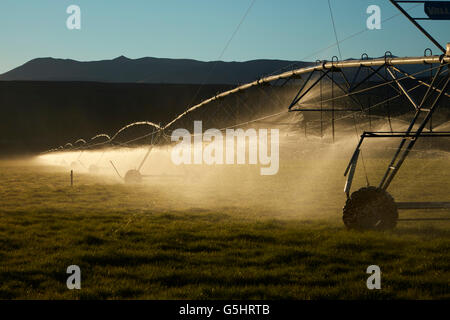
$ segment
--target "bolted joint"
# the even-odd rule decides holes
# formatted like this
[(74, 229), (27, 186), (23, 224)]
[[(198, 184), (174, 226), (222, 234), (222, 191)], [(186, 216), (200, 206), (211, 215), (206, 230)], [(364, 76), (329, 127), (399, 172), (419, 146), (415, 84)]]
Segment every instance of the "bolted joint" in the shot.
[(449, 57), (450, 57), (450, 41), (448, 44), (447, 42), (446, 50), (446, 54), (445, 55)]

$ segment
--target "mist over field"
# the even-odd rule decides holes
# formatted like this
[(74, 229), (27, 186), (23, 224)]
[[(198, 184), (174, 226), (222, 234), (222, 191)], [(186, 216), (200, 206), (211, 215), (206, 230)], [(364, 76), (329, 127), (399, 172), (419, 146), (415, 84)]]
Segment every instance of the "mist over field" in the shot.
[[(322, 217), (340, 218), (340, 209), (345, 198), (343, 187), (345, 183), (344, 171), (359, 140), (354, 129), (340, 124), (337, 128), (336, 142), (332, 143), (329, 128), (323, 138), (313, 135), (305, 137), (302, 132), (280, 129), (279, 157), (279, 170), (274, 176), (262, 176), (260, 172), (261, 164), (248, 164), (249, 154), (249, 139), (246, 140), (246, 164), (188, 164), (174, 165), (172, 158), (173, 149), (177, 143), (151, 147), (151, 151), (141, 170), (144, 177), (143, 186), (153, 187), (157, 186), (165, 197), (168, 206), (180, 210), (196, 207), (209, 210), (215, 210), (227, 206), (242, 210), (249, 207), (259, 208), (265, 216), (269, 211), (274, 217), (287, 216), (291, 218)], [(65, 151), (40, 155), (29, 162), (30, 164), (53, 168), (57, 171), (67, 173), (74, 170), (76, 182), (78, 175), (89, 174), (91, 165), (95, 165), (98, 170), (90, 179), (98, 183), (114, 184), (123, 183), (123, 178), (128, 170), (137, 169), (148, 150), (148, 146), (120, 147), (95, 150)], [(366, 140), (362, 150), (362, 159), (358, 166), (354, 190), (367, 185), (366, 174), (371, 184), (377, 184), (401, 139), (386, 139)], [(443, 161), (449, 157), (448, 143), (443, 139), (433, 139), (425, 138), (419, 141), (411, 156), (415, 169), (406, 162), (406, 171), (409, 167), (416, 175), (405, 177), (400, 173), (399, 178), (405, 183), (409, 178), (416, 182), (434, 170), (427, 162), (431, 159)], [(374, 131), (389, 131), (387, 120), (374, 120), (371, 125)], [(393, 119), (391, 123), (398, 130), (406, 130), (406, 122)], [(393, 190), (394, 195), (409, 195), (415, 189), (411, 187), (400, 192)], [(449, 123), (444, 123), (435, 129), (445, 128)], [(332, 193), (334, 201), (325, 201)], [(444, 173), (442, 183), (446, 181), (448, 177)], [(204, 142), (203, 149), (208, 145)]]
[[(331, 102), (325, 100), (345, 92), (317, 87), (309, 91), (300, 107), (333, 109), (334, 112), (287, 112), (302, 82), (300, 78), (286, 85), (263, 84), (218, 98), (218, 93), (235, 87), (230, 85), (216, 85), (56, 82), (1, 82), (0, 87), (5, 90), (1, 131), (2, 159), (0, 165), (0, 298), (11, 299), (392, 299), (447, 299), (449, 295), (449, 209), (400, 210), (400, 218), (395, 229), (365, 232), (348, 229), (343, 224), (343, 207), (346, 202), (344, 172), (363, 131), (405, 131), (413, 116), (412, 107), (404, 96), (394, 103), (386, 103), (384, 97), (397, 93), (393, 88), (379, 88), (358, 97), (364, 104), (372, 106), (361, 113), (358, 102), (349, 98)], [(450, 180), (448, 139), (420, 137), (389, 189), (389, 193), (397, 203), (413, 201), (447, 201)], [(177, 129), (185, 130), (192, 141), (210, 128), (223, 135), (221, 147), (227, 146), (226, 130), (253, 130), (259, 139), (266, 129), (267, 155), (276, 169), (272, 175), (263, 175), (261, 170), (267, 167), (259, 153), (255, 164), (249, 163), (254, 149), (260, 150), (261, 144), (250, 145), (252, 138), (243, 138), (247, 145), (244, 164), (175, 164), (172, 158), (178, 144), (171, 139)], [(363, 143), (351, 192), (369, 185), (377, 187), (401, 139), (368, 139)], [(66, 267), (77, 264), (83, 271), (82, 291), (66, 290)], [(366, 286), (367, 268), (378, 264), (383, 271), (383, 291), (369, 291)], [(450, 110), (444, 102), (433, 118), (433, 131), (449, 131)], [(195, 151), (208, 149), (215, 141), (190, 145), (189, 160), (195, 160)], [(416, 99), (425, 92), (423, 88), (414, 92)], [(200, 133), (194, 131), (199, 120), (202, 127)], [(272, 135), (280, 138), (272, 144)]]
[[(448, 298), (449, 223), (447, 211), (414, 210), (400, 213), (402, 218), (442, 218), (442, 221), (400, 222), (395, 230), (386, 232), (359, 232), (346, 230), (342, 225), (342, 206), (345, 200), (343, 171), (357, 141), (355, 133), (341, 133), (333, 145), (329, 135), (322, 139), (314, 136), (305, 138), (303, 134), (280, 130), (280, 167), (277, 176), (261, 176), (258, 165), (173, 165), (170, 159), (171, 146), (155, 146), (141, 173), (151, 175), (140, 184), (125, 184), (108, 162), (112, 160), (122, 177), (126, 170), (136, 168), (147, 151), (147, 146), (52, 153), (35, 157), (0, 161), (0, 237), (0, 255), (2, 259), (0, 294), (1, 298), (54, 299), (232, 299), (415, 299)], [(396, 200), (409, 200), (421, 195), (421, 200), (435, 201), (447, 197), (450, 186), (449, 152), (430, 148), (425, 141), (409, 159), (390, 190)], [(370, 182), (374, 184), (385, 169), (396, 143), (389, 141), (376, 141), (363, 148), (365, 166)], [(83, 270), (83, 290), (68, 291), (65, 284), (65, 267), (75, 263)], [(366, 267), (376, 263), (383, 269), (383, 291), (369, 291), (366, 287)], [(363, 166), (359, 164), (353, 189), (366, 185)], [(87, 173), (91, 164), (98, 165), (99, 173)], [(70, 186), (70, 170), (74, 171), (74, 186)]]

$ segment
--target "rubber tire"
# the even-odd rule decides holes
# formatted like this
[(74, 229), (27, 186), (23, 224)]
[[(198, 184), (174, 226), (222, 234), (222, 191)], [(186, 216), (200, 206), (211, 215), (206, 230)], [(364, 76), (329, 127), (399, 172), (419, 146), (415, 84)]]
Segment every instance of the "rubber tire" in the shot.
[(352, 194), (347, 200), (343, 210), (343, 220), (345, 225), (348, 229), (363, 230), (388, 230), (393, 229), (396, 227), (398, 219), (398, 209), (392, 196), (384, 190), (376, 187), (366, 187), (360, 189)]
[(142, 182), (142, 176), (139, 171), (135, 170), (130, 170), (126, 172), (124, 179), (125, 183), (130, 184), (137, 184)]

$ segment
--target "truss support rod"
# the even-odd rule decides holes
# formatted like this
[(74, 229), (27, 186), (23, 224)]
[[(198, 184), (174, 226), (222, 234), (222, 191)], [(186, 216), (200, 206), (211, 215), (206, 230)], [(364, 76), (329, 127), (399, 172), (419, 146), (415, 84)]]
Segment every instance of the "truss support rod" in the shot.
[[(433, 78), (430, 85), (429, 84), (426, 92), (421, 102), (420, 108), (422, 107), (430, 96), (432, 91), (438, 91), (440, 95), (441, 94), (446, 94), (446, 89), (439, 91), (439, 89), (435, 88), (434, 85), (438, 78), (438, 76), (437, 76)], [(443, 67), (442, 65), (438, 68), (437, 75), (440, 75)]]
[(450, 81), (450, 75), (448, 75), (444, 85), (441, 92), (436, 98), (433, 103), (427, 115), (417, 130), (415, 135), (415, 139), (411, 140), (403, 154), (393, 169), (392, 170), (390, 166), (388, 169), (388, 176), (384, 182), (379, 186), (385, 190), (389, 187), (389, 186), (398, 171), (411, 150), (414, 146), (417, 140), (420, 136), (426, 125), (439, 104), (440, 101), (443, 96), (443, 92), (447, 91)]
[[(145, 155), (137, 169), (138, 172), (140, 172), (147, 159), (151, 152), (154, 146), (152, 143), (147, 151)], [(157, 143), (157, 139), (158, 141), (162, 134), (162, 130), (160, 130), (155, 138), (156, 141), (153, 142)]]
[[(398, 93), (401, 94), (401, 92), (396, 86), (392, 84), (390, 80), (387, 79), (387, 77), (385, 77), (381, 74), (378, 72), (376, 72), (376, 76), (377, 76), (384, 81), (394, 90)], [(369, 69), (374, 70), (372, 67), (368, 67)]]
[(354, 76), (351, 83), (349, 90), (350, 93), (352, 89), (354, 84), (355, 84), (361, 71), (363, 68), (363, 66), (360, 66), (357, 70), (357, 71)]
[[(364, 135), (367, 138), (406, 138), (415, 139), (417, 134), (417, 132), (412, 132), (408, 133), (402, 132), (365, 132)], [(450, 132), (436, 132), (436, 131), (432, 133), (426, 132), (422, 132), (421, 137), (421, 138), (440, 137), (450, 137)]]
[(281, 87), (283, 87), (294, 78), (287, 78), (281, 85)]
[[(335, 82), (334, 77), (334, 71), (333, 69), (331, 76), (332, 85), (331, 89), (332, 101), (331, 100), (332, 108), (332, 112), (331, 110), (332, 116), (332, 136), (333, 144), (335, 141), (335, 110), (334, 87)], [(327, 74), (325, 75), (329, 78), (330, 78)]]
[(290, 111), (295, 112), (293, 111), (307, 112), (330, 112), (333, 110), (339, 112), (359, 112), (362, 110), (358, 109), (337, 109), (319, 108), (307, 108), (303, 109), (293, 109)]
[(444, 53), (445, 55), (446, 51), (430, 34), (412, 18), (395, 0), (388, 0), (412, 23), (440, 50)]
[[(351, 85), (345, 74), (343, 70), (341, 68), (340, 72), (347, 86), (347, 90), (349, 94), (350, 92)], [(361, 111), (364, 112), (364, 107), (363, 105), (357, 97), (353, 97), (355, 98), (354, 101), (358, 101), (357, 102), (360, 106), (361, 107)]]
[(321, 81), (320, 86), (320, 128), (321, 138), (323, 138), (323, 85)]
[(350, 193), (351, 187), (356, 169), (357, 163), (359, 156), (360, 150), (358, 147), (355, 152), (350, 162), (350, 164), (348, 169), (346, 172), (346, 176), (348, 172), (348, 175), (344, 189), (344, 191), (348, 198), (350, 197)]
[[(430, 68), (430, 83), (433, 83), (433, 66), (431, 63)], [(432, 132), (433, 132), (433, 117), (431, 117), (429, 123), (429, 131)], [(428, 89), (432, 88), (431, 84), (429, 88), (428, 86)], [(448, 68), (447, 66), (447, 70), (448, 72)]]
[[(349, 92), (351, 92), (355, 90), (361, 85), (367, 81), (373, 76), (377, 73), (378, 73), (378, 71), (382, 69), (385, 65), (383, 64), (384, 65), (380, 65), (375, 71), (372, 67), (372, 73), (369, 74), (362, 80), (357, 84), (349, 89)], [(362, 68), (364, 66), (362, 65), (358, 68)]]
[(410, 102), (414, 107), (416, 111), (420, 109), (414, 100), (409, 94), (399, 81), (392, 71), (391, 71), (389, 67), (386, 68), (386, 69), (397, 85)]
[(123, 179), (123, 177), (122, 177), (112, 161), (110, 159), (110, 162), (115, 171), (120, 178)]
[(359, 155), (360, 149), (365, 137), (364, 135), (365, 134), (361, 135), (360, 139), (356, 148), (348, 165), (344, 173), (344, 176), (348, 176), (347, 175), (351, 167), (353, 159)]
[(137, 170), (139, 173), (141, 169), (145, 163), (145, 162), (150, 154), (153, 148), (153, 146), (154, 145), (150, 146), (141, 162), (137, 169)]
[[(332, 81), (332, 85), (335, 84), (341, 91), (345, 93), (346, 91), (346, 90), (339, 85), (334, 79), (334, 77), (330, 77), (329, 75), (325, 75)], [(347, 96), (357, 104), (361, 106), (361, 109), (358, 111), (364, 111), (364, 109), (361, 103), (352, 95), (349, 95)], [(335, 100), (333, 95), (332, 102), (332, 104), (334, 100)], [(347, 91), (349, 94), (350, 92)]]
[(304, 88), (311, 77), (309, 77), (307, 81), (301, 89), (294, 100), (289, 107), (289, 109), (290, 109), (306, 95), (311, 90), (325, 77), (323, 76), (327, 76), (330, 71), (331, 70), (328, 70), (322, 74), (305, 92), (298, 97), (298, 96)]
[[(386, 179), (389, 174), (391, 169), (398, 157), (403, 148), (404, 144), (406, 143), (406, 139), (402, 139), (402, 140), (393, 158), (390, 163), (388, 168), (384, 175), (380, 184), (380, 188), (383, 185)], [(420, 111), (416, 111), (415, 115), (410, 124), (406, 132), (408, 134), (411, 132), (417, 119), (418, 119), (421, 112)], [(436, 74), (432, 82), (433, 84), (437, 78), (438, 78), (440, 74), (442, 69), (442, 65), (441, 65), (436, 73)], [(425, 96), (423, 100), (424, 102), (425, 100)], [(421, 106), (423, 105), (422, 103)]]
[[(432, 87), (433, 90), (439, 92), (440, 94), (441, 90), (437, 88), (432, 86), (432, 85), (425, 82), (408, 73), (401, 69), (397, 67), (393, 66), (392, 68), (398, 72), (402, 74), (407, 77), (417, 81), (419, 83), (423, 85), (428, 87)], [(444, 95), (450, 98), (450, 94), (445, 92), (444, 91)]]
[(301, 98), (298, 98), (299, 96), (306, 86), (315, 72), (315, 70), (313, 70), (309, 75), (307, 79), (305, 81), (300, 89), (294, 98), (293, 101), (289, 107), (289, 111)]
[[(357, 146), (347, 167), (344, 173), (346, 177), (355, 159), (359, 155), (360, 149), (365, 138), (406, 138), (415, 139), (418, 132), (369, 132), (365, 131), (361, 136)], [(431, 133), (422, 133), (420, 137), (450, 137), (450, 132), (433, 132)]]

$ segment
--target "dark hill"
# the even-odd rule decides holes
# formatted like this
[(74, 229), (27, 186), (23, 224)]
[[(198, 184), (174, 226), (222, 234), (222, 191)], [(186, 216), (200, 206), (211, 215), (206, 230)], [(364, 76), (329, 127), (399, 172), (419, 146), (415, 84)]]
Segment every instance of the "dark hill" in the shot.
[(297, 68), (309, 65), (310, 63), (278, 60), (256, 60), (244, 62), (229, 62), (217, 61), (207, 62), (185, 59), (176, 59), (154, 58), (149, 57), (137, 59), (130, 59), (122, 56), (112, 60), (108, 60), (85, 62), (65, 59), (43, 58), (34, 59), (10, 71), (0, 75), (0, 80), (14, 81), (18, 80), (33, 81), (84, 81), (134, 83), (158, 83), (199, 84), (203, 83), (210, 84), (235, 84), (253, 81), (266, 74), (288, 67)]

